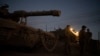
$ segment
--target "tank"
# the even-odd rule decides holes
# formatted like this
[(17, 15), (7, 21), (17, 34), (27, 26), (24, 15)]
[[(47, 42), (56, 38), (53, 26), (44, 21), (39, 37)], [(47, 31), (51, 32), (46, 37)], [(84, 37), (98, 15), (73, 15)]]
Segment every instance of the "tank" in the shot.
[[(19, 23), (19, 21), (23, 20), (21, 19), (26, 19), (26, 17), (33, 16), (60, 16), (60, 13), (62, 13), (58, 10), (43, 11), (35, 11), (27, 12), (23, 10), (15, 11), (13, 13), (9, 13), (7, 9), (7, 5), (5, 6), (4, 6), (0, 7), (0, 46), (11, 46), (22, 47), (26, 47), (33, 48), (36, 44), (41, 42), (45, 48), (49, 51), (52, 51), (53, 50), (56, 43), (55, 39), (56, 40), (57, 40), (55, 35), (49, 32), (46, 32), (40, 29), (37, 29), (33, 27), (31, 27), (25, 24)], [(50, 39), (52, 43), (53, 41), (53, 44), (49, 44), (50, 40), (49, 42)], [(3, 7), (3, 9), (1, 8)], [(25, 22), (27, 22), (26, 20)], [(48, 46), (49, 45), (51, 46)]]

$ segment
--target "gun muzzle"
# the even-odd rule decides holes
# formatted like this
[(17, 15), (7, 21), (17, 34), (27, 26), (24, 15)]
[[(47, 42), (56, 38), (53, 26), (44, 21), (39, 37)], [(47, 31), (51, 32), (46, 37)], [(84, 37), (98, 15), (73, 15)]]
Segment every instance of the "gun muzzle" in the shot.
[(60, 16), (61, 15), (61, 11), (59, 10), (51, 10), (53, 16)]

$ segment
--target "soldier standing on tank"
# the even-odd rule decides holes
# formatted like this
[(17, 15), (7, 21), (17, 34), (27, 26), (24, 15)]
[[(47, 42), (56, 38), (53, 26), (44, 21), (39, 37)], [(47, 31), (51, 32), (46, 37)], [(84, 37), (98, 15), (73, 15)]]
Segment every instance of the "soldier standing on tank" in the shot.
[(11, 20), (15, 22), (17, 22), (21, 19), (18, 17), (14, 17), (14, 13), (9, 13), (8, 7), (9, 8), (8, 4), (6, 4), (0, 7), (0, 18), (3, 19), (7, 19)]
[(80, 55), (82, 56), (84, 54), (85, 42), (86, 34), (85, 29), (86, 31), (86, 26), (83, 25), (82, 28), (79, 33), (79, 41), (80, 51)]
[(71, 49), (70, 45), (71, 39), (70, 41), (71, 35), (70, 27), (72, 26), (68, 25), (67, 25), (65, 29), (65, 53), (68, 55), (72, 54), (71, 53)]
[(10, 7), (6, 4), (0, 7), (0, 18), (7, 19), (9, 15), (8, 8)]

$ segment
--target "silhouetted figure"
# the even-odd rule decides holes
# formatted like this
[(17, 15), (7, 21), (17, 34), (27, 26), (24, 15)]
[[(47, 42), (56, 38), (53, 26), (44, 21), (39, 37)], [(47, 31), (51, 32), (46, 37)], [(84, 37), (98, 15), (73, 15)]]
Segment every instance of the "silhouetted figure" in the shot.
[(7, 19), (7, 18), (9, 14), (8, 10), (9, 6), (6, 4), (0, 7), (0, 18)]
[(79, 33), (79, 39), (80, 51), (80, 55), (83, 55), (84, 51), (85, 40), (86, 36), (86, 31), (85, 33), (86, 26), (83, 25), (82, 28)]
[(91, 42), (90, 44), (92, 37), (92, 32), (90, 32), (90, 29), (87, 29), (86, 36), (86, 42), (85, 40), (86, 47), (86, 51), (89, 51), (91, 46), (90, 47)]
[(71, 34), (70, 27), (72, 26), (68, 25), (67, 25), (65, 29), (65, 51), (67, 55), (71, 54), (71, 49), (70, 44), (71, 40), (70, 42)]

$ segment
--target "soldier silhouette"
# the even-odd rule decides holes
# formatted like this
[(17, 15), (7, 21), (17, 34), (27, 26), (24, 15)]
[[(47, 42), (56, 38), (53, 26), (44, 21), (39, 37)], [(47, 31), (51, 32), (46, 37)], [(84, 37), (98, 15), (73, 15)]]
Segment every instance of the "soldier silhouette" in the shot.
[[(8, 6), (10, 5), (6, 4), (0, 7), (0, 18), (3, 19), (7, 19), (11, 20), (15, 22), (19, 22), (20, 20), (20, 18), (15, 16), (14, 13), (10, 13), (8, 9), (10, 7)], [(17, 14), (17, 16), (18, 16), (18, 15)]]
[(9, 14), (8, 10), (9, 6), (6, 4), (0, 7), (0, 18), (7, 19)]
[(80, 51), (80, 55), (83, 55), (84, 51), (85, 42), (86, 34), (85, 29), (86, 31), (86, 26), (84, 25), (83, 24), (82, 28), (79, 33), (79, 41)]
[(70, 55), (71, 53), (71, 49), (70, 45), (71, 39), (70, 41), (71, 35), (70, 27), (72, 26), (68, 25), (67, 25), (65, 29), (65, 51), (67, 55)]
[(90, 32), (90, 29), (87, 29), (86, 36), (86, 42), (85, 40), (86, 47), (86, 51), (89, 51), (90, 50), (90, 46), (91, 42), (90, 44), (92, 37), (92, 32)]

